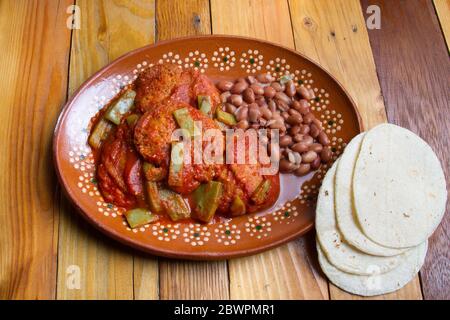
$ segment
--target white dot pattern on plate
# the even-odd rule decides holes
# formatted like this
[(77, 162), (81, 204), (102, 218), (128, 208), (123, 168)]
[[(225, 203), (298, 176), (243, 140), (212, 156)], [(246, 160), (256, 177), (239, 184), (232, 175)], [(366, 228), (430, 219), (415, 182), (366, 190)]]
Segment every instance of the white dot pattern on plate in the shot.
[(266, 66), (266, 70), (270, 73), (276, 78), (287, 74), (290, 74), (290, 66), (286, 61), (286, 59), (277, 57), (273, 60), (270, 60), (268, 65)]
[(221, 47), (216, 51), (214, 51), (211, 60), (214, 67), (219, 69), (221, 71), (228, 71), (235, 66), (236, 59), (235, 52), (228, 47), (223, 48)]
[(209, 61), (205, 53), (202, 53), (197, 50), (196, 50), (192, 52), (189, 52), (188, 56), (184, 58), (184, 60), (183, 64), (184, 68), (193, 68), (194, 70), (198, 70), (202, 73), (204, 73), (208, 67), (209, 65), (208, 66)]
[(258, 50), (254, 50), (250, 49), (245, 52), (241, 53), (240, 63), (242, 69), (244, 69), (247, 74), (254, 74), (262, 70), (262, 67), (264, 63), (264, 57)]

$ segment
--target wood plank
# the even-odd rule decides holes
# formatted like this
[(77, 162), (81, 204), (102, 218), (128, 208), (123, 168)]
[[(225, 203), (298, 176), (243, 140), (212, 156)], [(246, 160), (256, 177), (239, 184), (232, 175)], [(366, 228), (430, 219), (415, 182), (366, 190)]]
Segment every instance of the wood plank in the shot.
[[(228, 299), (229, 295), (228, 290), (228, 285), (227, 266), (226, 261), (212, 262), (202, 262), (182, 261), (162, 259), (159, 266), (160, 276), (160, 299)], [(211, 34), (209, 2), (206, 0), (174, 1), (166, 0), (158, 0), (156, 9), (157, 17), (157, 32), (158, 40), (164, 40), (182, 36), (202, 34)]]
[(290, 4), (295, 40), (297, 45), (296, 49), (314, 60), (331, 73), (343, 84), (355, 102), (361, 115), (364, 125), (368, 128), (386, 120), (385, 110), (366, 29), (359, 2), (355, 0), (345, 1), (337, 1), (321, 0), (312, 2), (303, 0), (291, 0)]
[(165, 40), (179, 37), (196, 35), (211, 34), (210, 11), (209, 0), (193, 0), (183, 1), (161, 0), (157, 2), (157, 21), (157, 40)]
[(446, 0), (434, 0), (434, 4), (436, 12), (438, 16), (441, 28), (443, 33), (446, 40), (448, 50), (450, 50), (450, 1)]
[(158, 261), (156, 257), (151, 257), (144, 253), (136, 253), (134, 256), (134, 299), (139, 300), (154, 300), (159, 299), (159, 268)]
[[(386, 114), (370, 45), (364, 19), (359, 1), (355, 0), (321, 0), (312, 2), (304, 0), (289, 0), (297, 50), (307, 55), (318, 62), (335, 76), (344, 86), (355, 101), (360, 113), (365, 127), (369, 128), (381, 122), (386, 122)], [(417, 299), (421, 298), (419, 282), (416, 278), (410, 285), (398, 291), (395, 296), (400, 299), (412, 298)], [(336, 288), (330, 287), (330, 295), (332, 299), (346, 299), (352, 296)]]
[[(450, 63), (447, 48), (431, 1), (416, 1), (413, 6), (408, 2), (394, 3), (387, 1), (371, 1), (363, 0), (363, 8), (370, 4), (375, 4), (380, 6), (382, 14), (382, 25), (381, 30), (370, 31), (369, 34), (379, 77), (387, 109), (389, 121), (410, 129), (422, 137), (429, 143), (441, 161), (447, 178), (450, 174), (449, 140), (450, 132), (450, 116), (448, 111), (450, 107)], [(450, 254), (449, 250), (450, 228), (449, 203), (447, 202), (446, 214), (441, 224), (429, 241), (429, 248), (425, 264), (421, 271), (422, 288), (425, 299), (450, 299)], [(449, 190), (449, 180), (447, 179), (447, 190)]]
[(191, 299), (206, 300), (212, 299), (221, 300), (225, 300), (229, 299), (228, 275), (227, 270), (226, 261), (197, 262), (191, 261), (180, 261), (164, 259), (160, 259), (160, 298), (166, 300), (193, 300)]
[[(63, 197), (63, 209), (61, 213), (60, 233), (58, 263), (58, 299), (132, 299), (135, 293), (133, 287), (133, 252), (108, 239), (82, 221)], [(107, 0), (99, 1), (78, 0), (77, 4), (81, 11), (81, 30), (75, 30), (73, 34), (70, 66), (69, 89), (69, 96), (81, 85), (84, 80), (110, 61), (135, 48), (145, 45), (154, 41), (154, 1), (113, 1)], [(148, 298), (157, 298), (157, 286), (144, 283), (148, 281), (154, 281), (157, 277), (157, 260), (149, 258), (136, 258), (135, 262), (138, 276), (138, 297), (144, 296)], [(77, 290), (66, 286), (68, 268), (74, 265), (79, 267), (81, 278), (81, 288)], [(143, 277), (139, 270), (145, 270), (146, 273)]]
[(59, 111), (65, 100), (66, 94), (68, 63), (68, 55), (70, 44), (70, 30), (65, 27), (67, 17), (65, 11), (72, 1), (47, 1), (46, 5), (33, 1), (0, 1), (0, 44), (2, 48), (0, 89), (2, 93), (0, 132), (1, 149), (0, 158), (0, 299), (51, 299), (55, 298), (58, 225), (58, 203), (54, 201), (56, 196), (56, 178), (52, 168), (52, 135)]
[[(311, 235), (264, 253), (244, 258), (229, 260), (230, 290), (230, 299), (328, 299), (327, 283), (315, 267), (316, 259), (312, 248), (314, 244), (314, 239)], [(228, 1), (212, 0), (211, 5), (213, 32), (247, 36), (265, 39), (293, 48), (294, 42), (289, 16), (289, 10), (287, 1), (273, 0), (242, 1), (238, 0)]]

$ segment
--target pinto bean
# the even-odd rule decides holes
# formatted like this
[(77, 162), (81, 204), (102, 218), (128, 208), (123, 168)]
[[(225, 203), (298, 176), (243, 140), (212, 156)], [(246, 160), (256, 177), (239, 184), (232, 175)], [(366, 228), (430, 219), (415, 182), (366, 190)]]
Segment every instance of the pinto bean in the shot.
[(310, 150), (305, 153), (302, 154), (302, 161), (305, 163), (312, 163), (318, 156), (316, 152)]
[(311, 165), (309, 164), (301, 163), (298, 168), (294, 171), (294, 174), (297, 176), (303, 176), (310, 172), (311, 170)]
[(291, 149), (296, 152), (303, 153), (308, 151), (309, 150), (309, 146), (306, 144), (302, 142), (298, 142), (293, 145), (292, 145)]
[(273, 81), (274, 80), (273, 76), (272, 76), (268, 73), (262, 73), (264, 74), (260, 74), (256, 76), (257, 80), (261, 83), (269, 83)]
[(291, 108), (293, 108), (293, 109), (298, 111), (298, 109), (300, 105), (298, 100), (293, 100), (291, 104)]
[(323, 148), (322, 144), (318, 143), (314, 143), (309, 146), (309, 150), (311, 150), (319, 154), (323, 149)]
[(289, 129), (289, 133), (292, 137), (296, 135), (296, 134), (300, 132), (301, 127), (297, 125), (294, 126), (293, 126)]
[(310, 134), (313, 138), (317, 138), (320, 133), (320, 129), (314, 124), (311, 124), (310, 127)]
[(237, 121), (248, 120), (248, 108), (249, 110), (248, 106), (241, 106), (240, 109), (239, 107), (235, 113), (235, 114)]
[(261, 113), (258, 107), (250, 107), (248, 113), (248, 117), (251, 123), (252, 122), (257, 122), (261, 116)]
[(255, 95), (263, 95), (264, 93), (264, 88), (259, 84), (255, 83), (250, 86), (250, 87), (254, 92)]
[(309, 100), (313, 98), (310, 93), (308, 89), (306, 87), (302, 86), (301, 85), (298, 89), (297, 87), (297, 93), (302, 97), (305, 99)]
[(285, 85), (285, 92), (287, 96), (292, 97), (296, 94), (296, 88), (294, 82), (291, 80), (289, 80)]
[(235, 126), (236, 128), (246, 130), (249, 126), (249, 122), (246, 120), (242, 120), (238, 122)]
[(280, 147), (286, 147), (291, 145), (293, 141), (291, 136), (289, 135), (284, 135), (280, 137), (279, 143)]
[(280, 149), (281, 151), (281, 155), (284, 157), (282, 158), (286, 158), (287, 160), (288, 156), (288, 155), (290, 151), (290, 149), (286, 147), (287, 148), (282, 148)]
[(321, 132), (323, 129), (322, 124), (320, 120), (316, 118), (314, 118), (312, 122), (312, 123), (316, 125), (320, 130)]
[(230, 103), (226, 103), (225, 106), (225, 110), (226, 112), (234, 114), (235, 113), (237, 109), (235, 105), (234, 107), (234, 105)]
[(281, 159), (279, 165), (280, 172), (285, 173), (289, 173), (297, 169), (297, 166), (293, 163), (289, 161), (286, 159)]
[(234, 94), (241, 94), (244, 90), (248, 88), (248, 83), (245, 81), (240, 81), (236, 83), (235, 83), (231, 89), (230, 90), (231, 93)]
[(247, 106), (250, 108), (259, 108), (258, 104), (255, 102), (250, 104)]
[(266, 86), (265, 88), (264, 86), (263, 93), (266, 98), (273, 98), (275, 96), (276, 92), (276, 90), (271, 86)]
[(286, 104), (289, 105), (292, 103), (292, 99), (283, 92), (277, 92), (274, 97), (274, 99), (282, 101)]
[(324, 131), (321, 131), (319, 135), (318, 134), (318, 139), (321, 144), (325, 146), (329, 145), (330, 143), (330, 141), (327, 135)]
[(283, 91), (284, 88), (283, 87), (279, 82), (274, 82), (269, 85), (274, 89), (275, 89), (276, 92), (280, 92)]
[[(296, 164), (297, 162), (296, 163), (296, 158), (294, 152), (290, 151), (288, 151), (287, 156), (288, 160), (292, 163)], [(300, 160), (301, 162), (301, 157)]]
[(299, 112), (292, 108), (291, 107), (288, 111), (289, 114), (292, 115), (297, 115), (301, 116), (301, 114)]
[(234, 105), (238, 107), (238, 106), (242, 105), (243, 101), (243, 100), (242, 96), (237, 94), (234, 94), (230, 96), (229, 101)]
[(296, 114), (292, 114), (294, 115), (289, 115), (289, 116), (286, 120), (287, 123), (291, 125), (297, 125), (301, 124), (303, 120), (301, 116), (302, 115)]
[(302, 158), (300, 154), (301, 153), (295, 152), (293, 152), (294, 158), (295, 158), (295, 162), (298, 166), (302, 161)]
[(308, 101), (304, 99), (300, 99), (298, 103), (299, 103), (298, 108), (295, 109), (300, 112), (303, 115), (305, 115), (309, 113), (310, 111), (310, 109)]
[(260, 107), (260, 110), (263, 118), (267, 119), (265, 120), (270, 120), (272, 117), (272, 113), (268, 107), (266, 106), (262, 106), (264, 107)]
[(295, 137), (293, 137), (295, 142), (302, 142), (304, 138), (304, 135), (299, 133), (298, 133), (293, 136)]
[(229, 91), (233, 86), (233, 82), (225, 80), (222, 80), (218, 82), (216, 86), (221, 91)]
[(250, 85), (256, 82), (257, 81), (255, 77), (250, 75), (246, 78), (247, 81)]
[(309, 124), (307, 125), (311, 124), (314, 118), (314, 115), (311, 113), (307, 113), (307, 114), (303, 116), (303, 123), (305, 124)]
[(276, 100), (276, 102), (277, 106), (280, 110), (285, 111), (289, 110), (289, 107), (287, 103), (286, 103), (282, 100)]
[(269, 100), (268, 105), (269, 108), (271, 112), (276, 112), (277, 110), (277, 106), (275, 101), (273, 100)]
[(231, 93), (228, 91), (224, 91), (226, 92), (221, 93), (220, 98), (221, 102), (225, 103), (225, 101), (226, 103), (231, 96)]
[(316, 170), (320, 167), (321, 163), (321, 159), (320, 156), (317, 156), (311, 164), (311, 168), (312, 170)]
[(307, 145), (311, 145), (314, 141), (314, 139), (309, 135), (305, 134), (304, 136), (303, 134), (302, 141), (303, 142), (307, 144)]
[(267, 102), (265, 101), (264, 97), (259, 97), (256, 100), (256, 102), (259, 106), (264, 107), (262, 106), (267, 106)]
[(273, 111), (272, 119), (277, 120), (279, 120), (284, 123), (284, 119), (280, 113), (278, 112), (280, 111), (275, 111), (274, 113)]
[(248, 103), (253, 103), (255, 100), (255, 96), (254, 91), (250, 88), (248, 88), (243, 91), (243, 100)]
[(300, 129), (299, 133), (304, 134), (304, 135), (309, 134), (310, 130), (310, 126), (306, 125), (302, 125), (301, 127), (300, 125)]
[(322, 162), (327, 163), (331, 161), (332, 159), (332, 152), (330, 148), (328, 147), (324, 147), (320, 154), (320, 155)]
[(279, 120), (272, 120), (275, 122), (273, 122), (268, 126), (272, 129), (278, 129), (282, 131), (283, 131), (283, 127), (285, 131), (284, 121), (277, 119)]

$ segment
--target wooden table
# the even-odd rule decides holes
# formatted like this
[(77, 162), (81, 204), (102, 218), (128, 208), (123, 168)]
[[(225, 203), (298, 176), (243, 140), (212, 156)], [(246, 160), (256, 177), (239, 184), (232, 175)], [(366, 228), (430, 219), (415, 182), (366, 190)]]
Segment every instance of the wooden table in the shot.
[[(448, 45), (450, 40), (450, 0), (361, 0), (155, 0), (105, 0), (101, 1), (85, 0), (0, 0), (0, 68), (1, 72), (0, 139), (2, 147), (0, 160), (0, 298), (9, 299), (358, 299), (328, 283), (318, 268), (312, 233), (279, 248), (250, 257), (218, 262), (175, 261), (145, 255), (123, 247), (101, 235), (80, 219), (63, 195), (56, 181), (51, 158), (52, 136), (58, 114), (67, 99), (83, 81), (107, 63), (130, 50), (164, 39), (195, 34), (236, 34), (265, 39), (293, 48), (315, 60), (339, 79), (355, 100), (367, 128), (387, 120), (409, 128), (429, 142), (437, 153), (449, 178), (450, 98), (450, 69)], [(450, 298), (450, 218), (448, 213), (431, 239), (426, 262), (419, 276), (398, 292), (376, 298), (387, 299), (423, 299)], [(381, 10), (381, 29), (368, 30), (366, 8), (376, 4)], [(80, 30), (65, 27), (74, 2), (79, 7), (81, 15)], [(80, 270), (81, 284), (79, 290), (68, 285), (74, 266)]]

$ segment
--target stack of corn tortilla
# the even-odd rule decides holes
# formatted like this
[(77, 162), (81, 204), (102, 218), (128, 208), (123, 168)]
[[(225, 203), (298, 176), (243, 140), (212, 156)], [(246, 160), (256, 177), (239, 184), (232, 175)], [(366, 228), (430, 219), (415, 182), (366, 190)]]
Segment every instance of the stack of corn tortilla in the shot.
[(427, 249), (427, 240), (438, 226), (444, 214), (447, 197), (446, 182), (439, 160), (428, 144), (409, 130), (390, 124), (382, 124), (355, 137), (347, 146), (344, 152), (326, 174), (319, 192), (316, 215), (317, 249), (321, 268), (332, 283), (350, 293), (366, 296), (385, 294), (399, 289), (408, 283), (417, 273), (423, 264)]

